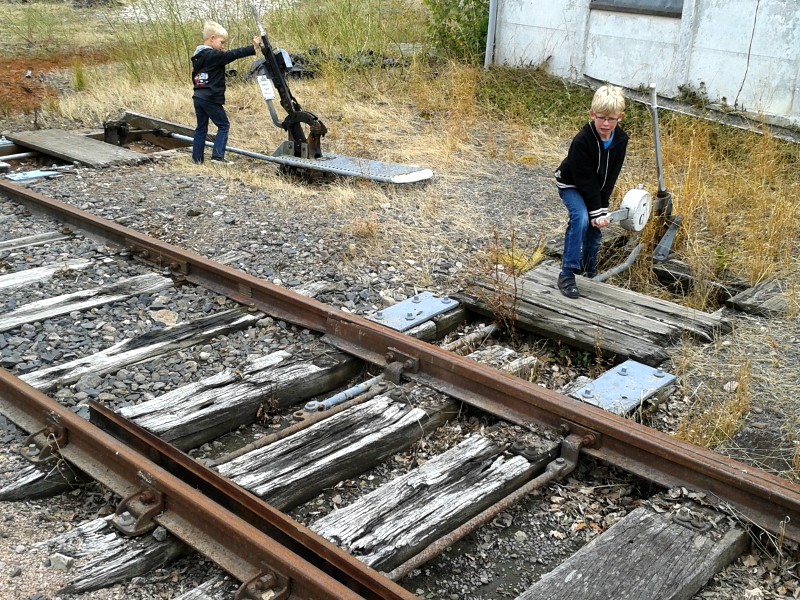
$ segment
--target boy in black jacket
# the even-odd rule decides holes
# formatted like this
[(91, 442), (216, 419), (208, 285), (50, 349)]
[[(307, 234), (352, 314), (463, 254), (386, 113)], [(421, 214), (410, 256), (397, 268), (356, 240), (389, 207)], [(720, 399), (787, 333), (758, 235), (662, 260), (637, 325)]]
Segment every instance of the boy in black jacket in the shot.
[(592, 120), (582, 128), (572, 141), (567, 156), (555, 173), (559, 193), (569, 213), (569, 220), (565, 234), (562, 269), (558, 279), (558, 287), (562, 294), (569, 298), (580, 297), (574, 274), (582, 272), (588, 278), (594, 277), (596, 273), (596, 259), (601, 241), (601, 229), (609, 225), (608, 212), (609, 200), (623, 164), (629, 137), (617, 124), (624, 118), (625, 99), (620, 88), (613, 86), (602, 86), (595, 93), (589, 113)]
[(223, 162), (230, 126), (229, 121), (223, 107), (225, 100), (225, 66), (235, 60), (248, 56), (254, 56), (261, 43), (259, 36), (253, 37), (253, 45), (225, 52), (228, 36), (227, 31), (218, 23), (210, 21), (204, 24), (203, 34), (204, 42), (196, 48), (192, 58), (193, 102), (196, 114), (197, 126), (194, 133), (192, 159), (196, 165), (204, 162), (204, 151), (209, 119), (217, 126), (218, 131), (213, 146), (211, 160)]

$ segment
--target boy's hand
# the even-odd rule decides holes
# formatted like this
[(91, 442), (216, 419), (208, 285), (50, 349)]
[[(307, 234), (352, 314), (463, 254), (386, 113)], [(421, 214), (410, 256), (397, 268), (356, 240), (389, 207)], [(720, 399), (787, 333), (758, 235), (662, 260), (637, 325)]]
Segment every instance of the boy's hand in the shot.
[(261, 39), (258, 35), (253, 38), (253, 44), (256, 51), (258, 51), (261, 47)]
[(598, 228), (605, 228), (610, 224), (610, 220), (607, 216), (602, 218), (592, 219), (591, 221), (591, 225)]

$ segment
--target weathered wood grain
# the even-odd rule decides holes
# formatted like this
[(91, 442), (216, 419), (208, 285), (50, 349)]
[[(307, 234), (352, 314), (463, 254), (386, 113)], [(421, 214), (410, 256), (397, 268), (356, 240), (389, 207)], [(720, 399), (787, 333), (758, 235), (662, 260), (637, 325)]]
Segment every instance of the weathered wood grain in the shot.
[(778, 317), (785, 316), (789, 307), (787, 296), (788, 286), (787, 282), (773, 277), (730, 298), (725, 304), (730, 307), (743, 312), (771, 317)]
[(515, 279), (503, 276), (497, 280), (476, 280), (474, 289), (457, 297), (475, 311), (495, 317), (494, 298), (502, 294), (508, 298), (502, 310), (513, 310), (514, 318), (520, 327), (585, 349), (623, 358), (632, 358), (649, 365), (657, 365), (667, 358), (665, 348), (687, 333), (705, 342), (714, 339), (716, 334), (730, 330), (730, 323), (717, 313), (711, 314), (640, 294), (603, 283), (580, 278), (578, 283), (582, 297), (573, 300), (564, 298), (557, 289), (558, 266), (547, 263)]
[(0, 251), (8, 251), (26, 247), (34, 246), (57, 241), (69, 239), (73, 236), (57, 232), (47, 232), (38, 234), (0, 241)]
[(707, 533), (701, 533), (673, 522), (671, 513), (658, 514), (641, 506), (596, 538), (518, 597), (517, 600), (609, 600), (688, 600), (713, 576), (743, 551), (747, 542), (747, 536), (742, 530), (735, 528), (719, 534), (713, 529)]
[(14, 143), (69, 162), (77, 162), (95, 168), (126, 164), (136, 164), (150, 160), (148, 156), (75, 133), (57, 129), (46, 129), (48, 130), (29, 131), (12, 133), (7, 135)]
[[(568, 344), (606, 355), (635, 359), (646, 364), (657, 365), (667, 359), (667, 353), (643, 329), (624, 331), (617, 331), (601, 313), (603, 306), (583, 298), (578, 299), (580, 306), (564, 306), (565, 301), (557, 290), (539, 290), (540, 294), (531, 302), (519, 297), (514, 309), (513, 318), (519, 327)], [(475, 292), (455, 295), (476, 312), (494, 317), (495, 308), (485, 300), (494, 292), (495, 285), (476, 281), (476, 285), (486, 290), (486, 297)], [(517, 293), (534, 290), (535, 284), (519, 282)]]
[(145, 274), (103, 286), (32, 302), (10, 312), (0, 318), (0, 332), (4, 332), (27, 323), (31, 323), (66, 314), (71, 312), (84, 310), (123, 300), (135, 295), (153, 293), (168, 288), (173, 284), (171, 280), (156, 274)]
[(76, 559), (73, 576), (67, 585), (58, 592), (65, 594), (76, 594), (106, 587), (133, 577), (143, 575), (170, 562), (191, 550), (184, 543), (167, 532), (165, 541), (158, 541), (151, 535), (144, 535), (138, 538), (126, 538), (117, 533), (112, 524), (110, 516), (92, 520), (66, 533), (36, 545), (38, 548), (47, 550), (50, 554), (59, 553)]
[(371, 400), (334, 415), (291, 436), (217, 466), (219, 472), (281, 510), (288, 510), (316, 496), (324, 489), (367, 470), (386, 458), (408, 447), (427, 433), (442, 424), (452, 413), (455, 407), (451, 404), (430, 413), (384, 396), (379, 396)]
[[(586, 296), (628, 313), (639, 315), (648, 319), (666, 324), (671, 328), (677, 328), (682, 332), (687, 332), (701, 340), (710, 341), (713, 337), (714, 332), (720, 331), (725, 332), (729, 331), (731, 326), (730, 322), (714, 313), (708, 313), (678, 304), (608, 284), (579, 277), (579, 286)], [(545, 263), (525, 274), (522, 279), (526, 281), (534, 281), (543, 285), (553, 287), (561, 270), (553, 263)]]
[(44, 392), (72, 383), (89, 373), (100, 375), (115, 372), (124, 367), (128, 367), (160, 355), (175, 351), (203, 342), (214, 337), (253, 326), (263, 317), (263, 313), (249, 312), (242, 307), (218, 313), (163, 329), (150, 331), (136, 338), (126, 339), (100, 352), (65, 363), (22, 375), (20, 378), (32, 386)]
[(217, 576), (174, 598), (174, 600), (229, 600), (234, 597), (234, 594), (239, 585), (228, 576)]
[(6, 473), (0, 486), (0, 500), (7, 501), (16, 501), (50, 497), (75, 488), (85, 482), (89, 478), (79, 472), (70, 464), (61, 459), (44, 468), (40, 468), (34, 465), (27, 465), (13, 473)]
[(37, 282), (49, 280), (56, 272), (65, 272), (84, 269), (93, 264), (93, 261), (87, 260), (69, 260), (61, 264), (48, 266), (38, 267), (15, 272), (0, 276), (0, 291), (8, 291), (29, 285)]
[(431, 543), (469, 520), (536, 475), (535, 467), (523, 456), (504, 456), (503, 451), (486, 437), (472, 436), (444, 453), (433, 458), (420, 467), (391, 481), (346, 507), (330, 513), (312, 525), (313, 530), (354, 555), (372, 568), (388, 571), (415, 555)]
[(193, 448), (246, 424), (255, 422), (260, 406), (285, 407), (329, 391), (341, 385), (361, 368), (361, 362), (351, 356), (336, 352), (323, 354), (309, 360), (297, 360), (284, 350), (260, 357), (251, 357), (237, 370), (228, 369), (200, 381), (183, 386), (147, 402), (120, 409), (120, 414), (181, 449)]

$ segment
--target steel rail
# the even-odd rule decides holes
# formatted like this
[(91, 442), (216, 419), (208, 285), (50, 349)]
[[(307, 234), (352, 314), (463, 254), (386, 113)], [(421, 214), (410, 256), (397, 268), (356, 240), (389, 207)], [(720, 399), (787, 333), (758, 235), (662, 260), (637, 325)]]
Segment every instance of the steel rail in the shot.
[[(54, 458), (67, 460), (124, 498), (133, 497), (140, 493), (163, 497), (163, 509), (152, 519), (243, 582), (271, 576), (286, 583), (288, 598), (324, 600), (412, 600), (416, 596), (247, 492), (150, 434), (152, 445), (131, 447), (0, 368), (0, 412), (29, 432), (44, 432), (48, 440), (60, 439), (58, 446), (52, 449)], [(181, 474), (190, 473), (186, 481), (167, 470), (180, 465)], [(103, 416), (118, 424), (121, 418), (106, 409)], [(93, 410), (104, 410), (98, 404)]]
[(178, 279), (184, 279), (216, 291), (242, 303), (252, 305), (273, 316), (324, 334), (327, 341), (345, 351), (377, 365), (401, 365), (404, 374), (485, 411), (523, 426), (538, 423), (558, 428), (564, 433), (583, 433), (588, 437), (583, 452), (667, 487), (684, 486), (715, 496), (747, 520), (774, 534), (800, 542), (800, 486), (763, 471), (609, 413), (438, 348), (367, 320), (304, 297), (193, 253), (162, 242), (65, 204), (5, 182), (0, 182), (0, 191), (13, 196), (33, 212), (41, 213), (114, 244), (129, 248), (135, 255), (152, 263), (169, 268)]

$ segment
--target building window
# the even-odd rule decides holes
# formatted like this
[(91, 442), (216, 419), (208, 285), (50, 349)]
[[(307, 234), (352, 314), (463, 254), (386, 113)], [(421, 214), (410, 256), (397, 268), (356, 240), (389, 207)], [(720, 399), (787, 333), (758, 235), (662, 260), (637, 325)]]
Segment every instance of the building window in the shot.
[(680, 18), (683, 6), (683, 0), (591, 0), (590, 9), (603, 10), (641, 14), (674, 17)]

